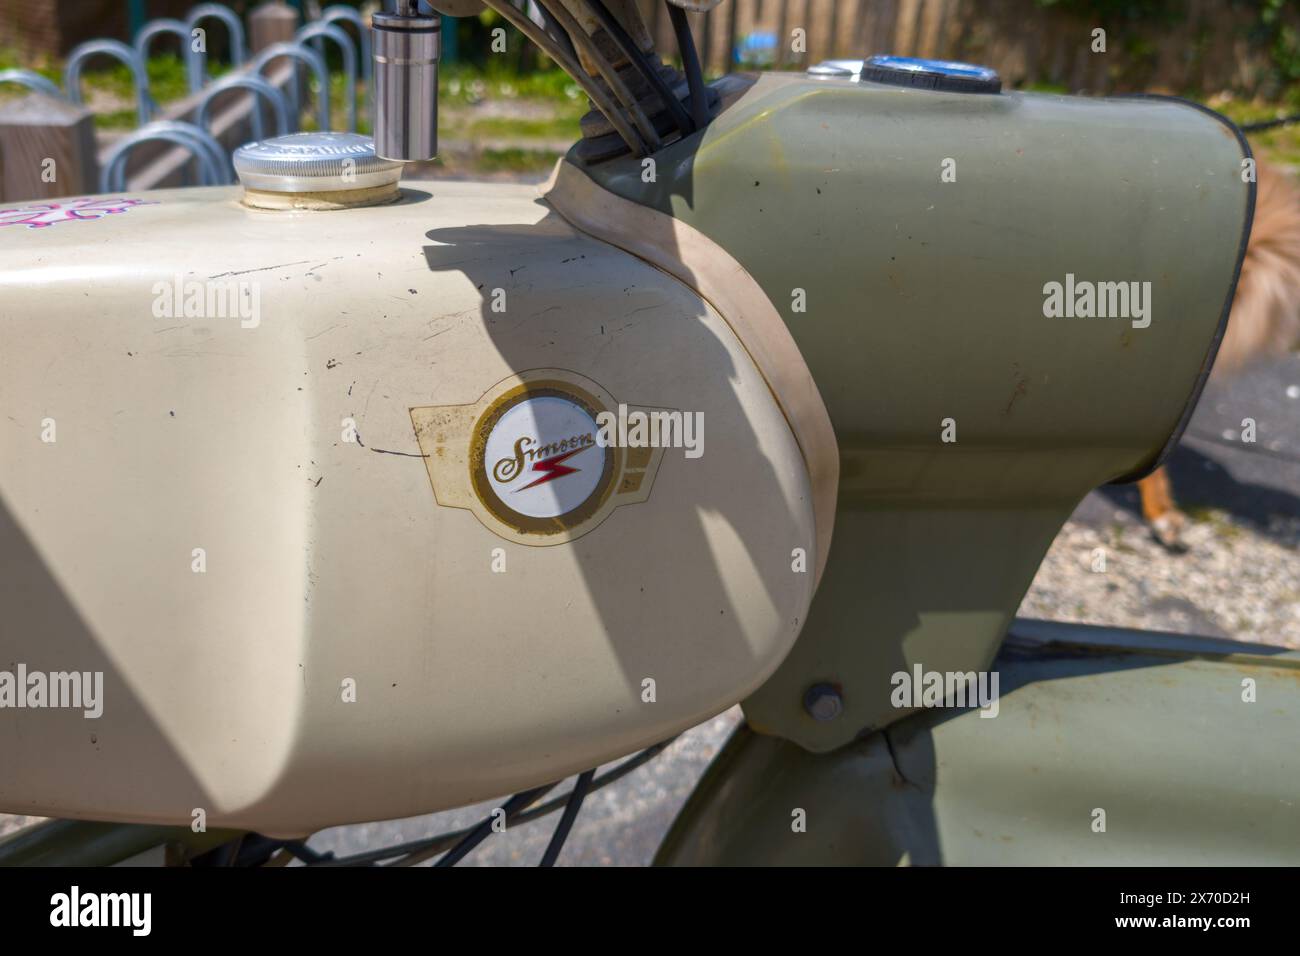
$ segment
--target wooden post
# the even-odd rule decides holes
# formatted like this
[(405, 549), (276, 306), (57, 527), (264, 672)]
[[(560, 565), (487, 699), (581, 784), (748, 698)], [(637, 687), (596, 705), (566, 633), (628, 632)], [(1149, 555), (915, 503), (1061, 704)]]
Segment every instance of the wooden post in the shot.
[(734, 66), (734, 54), (737, 38), (738, 8), (742, 0), (732, 0), (728, 14), (726, 34), (727, 39), (726, 58), (726, 73), (732, 73)]
[(790, 60), (789, 40), (786, 35), (788, 28), (789, 0), (780, 0), (778, 23), (776, 34), (776, 44), (773, 68), (778, 69)]
[(661, 25), (661, 12), (662, 4), (657, 0), (651, 0), (650, 20), (648, 24), (648, 29), (653, 40), (657, 48), (662, 49), (661, 45), (663, 41)]
[(0, 201), (10, 202), (94, 193), (98, 191), (98, 171), (92, 113), (85, 108), (38, 92), (0, 104)]
[(298, 12), (287, 4), (276, 0), (260, 4), (248, 16), (251, 54), (255, 54), (276, 42), (292, 41), (298, 26)]
[(711, 70), (712, 18), (712, 12), (705, 12), (700, 14), (695, 18), (700, 28), (696, 32), (698, 40), (698, 49), (703, 73), (707, 76)]

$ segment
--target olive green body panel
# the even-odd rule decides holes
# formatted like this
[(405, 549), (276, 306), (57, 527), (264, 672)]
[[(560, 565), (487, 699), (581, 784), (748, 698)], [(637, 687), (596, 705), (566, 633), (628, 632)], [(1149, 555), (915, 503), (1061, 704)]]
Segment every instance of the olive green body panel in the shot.
[[(1017, 621), (995, 665), (1001, 676), (997, 717), (984, 719), (978, 710), (927, 710), (829, 754), (815, 755), (783, 740), (740, 729), (716, 759), (664, 841), (656, 862), (675, 865), (820, 864), (867, 865), (1294, 865), (1300, 861), (1300, 817), (1296, 812), (1300, 757), (1292, 744), (1300, 712), (1300, 655), (1252, 645), (1037, 621)], [(1243, 701), (1243, 679), (1254, 679), (1256, 701)], [(804, 810), (805, 832), (795, 832), (796, 810)]]
[[(978, 670), (988, 663), (1055, 532), (1089, 489), (1149, 470), (1175, 437), (1212, 363), (1253, 210), (1253, 185), (1242, 177), (1245, 141), (1215, 115), (1178, 101), (939, 93), (848, 81), (765, 75), (705, 132), (661, 151), (652, 169), (626, 159), (586, 169), (594, 181), (621, 196), (676, 216), (722, 246), (748, 270), (783, 314), (826, 403), (838, 439), (842, 470), (832, 554), (804, 631), (784, 665), (744, 706), (753, 725), (820, 752), (901, 717), (881, 692), (891, 671), (919, 661), (936, 670)], [(1094, 283), (1150, 283), (1146, 317), (1049, 317), (1048, 284), (1068, 278)], [(841, 687), (844, 712), (821, 724), (803, 712), (803, 694), (816, 682)]]

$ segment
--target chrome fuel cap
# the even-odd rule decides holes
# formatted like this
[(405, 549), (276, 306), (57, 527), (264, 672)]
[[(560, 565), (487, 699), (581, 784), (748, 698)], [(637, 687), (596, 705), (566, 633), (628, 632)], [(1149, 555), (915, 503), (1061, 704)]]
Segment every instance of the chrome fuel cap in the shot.
[(244, 144), (233, 153), (233, 165), (245, 190), (245, 203), (265, 208), (340, 208), (375, 204), (396, 199), (403, 163), (377, 157), (372, 138), (353, 133), (337, 132), (305, 132)]
[(991, 68), (968, 63), (889, 55), (876, 55), (866, 59), (860, 71), (860, 80), (896, 86), (907, 86), (930, 90), (960, 93), (1000, 93), (1002, 84), (999, 74)]

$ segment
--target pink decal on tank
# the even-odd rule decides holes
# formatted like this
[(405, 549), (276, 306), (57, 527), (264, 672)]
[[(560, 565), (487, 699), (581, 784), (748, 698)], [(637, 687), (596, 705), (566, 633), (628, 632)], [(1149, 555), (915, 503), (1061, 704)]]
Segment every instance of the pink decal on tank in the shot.
[(0, 209), (0, 226), (23, 225), (32, 228), (44, 228), (60, 222), (94, 220), (110, 215), (123, 213), (135, 206), (158, 204), (154, 201), (119, 197), (97, 197), (39, 203), (30, 203), (19, 206)]

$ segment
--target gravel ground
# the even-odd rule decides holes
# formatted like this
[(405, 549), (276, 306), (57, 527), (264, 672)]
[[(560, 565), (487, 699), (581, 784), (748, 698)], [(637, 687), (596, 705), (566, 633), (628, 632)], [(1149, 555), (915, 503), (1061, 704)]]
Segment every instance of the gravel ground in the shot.
[[(1021, 616), (1182, 632), (1300, 648), (1300, 566), (1295, 552), (1300, 540), (1300, 518), (1277, 519), (1266, 533), (1258, 531), (1218, 509), (1191, 523), (1184, 535), (1188, 555), (1169, 555), (1127, 512), (1116, 510), (1111, 526), (1100, 529), (1072, 520), (1057, 537), (1019, 611)], [(1098, 547), (1105, 551), (1105, 571), (1093, 570)]]
[[(1300, 649), (1300, 516), (1300, 356), (1288, 356), (1226, 381), (1211, 381), (1168, 468), (1177, 499), (1190, 518), (1183, 537), (1188, 552), (1174, 555), (1156, 545), (1141, 522), (1136, 485), (1110, 486), (1088, 495), (1055, 541), (1019, 611), (1024, 616), (1160, 630), (1176, 630)], [(1255, 420), (1258, 440), (1248, 445), (1240, 441), (1243, 418)], [(1092, 571), (1096, 548), (1105, 548), (1105, 572)]]

